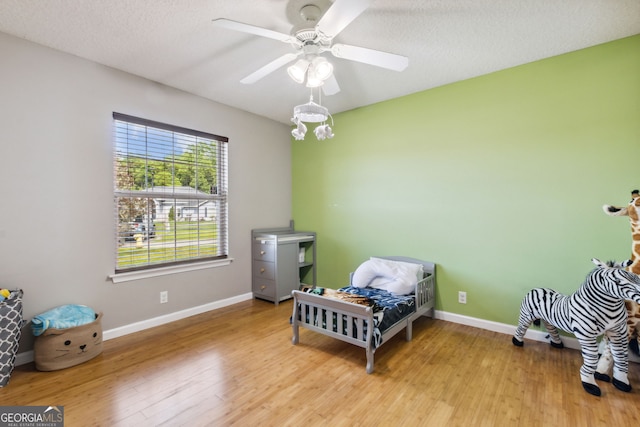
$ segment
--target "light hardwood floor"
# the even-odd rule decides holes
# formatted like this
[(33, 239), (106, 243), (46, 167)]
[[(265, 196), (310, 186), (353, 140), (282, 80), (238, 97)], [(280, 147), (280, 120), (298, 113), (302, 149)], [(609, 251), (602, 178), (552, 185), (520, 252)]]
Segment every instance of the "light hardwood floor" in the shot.
[(55, 372), (37, 372), (32, 364), (16, 367), (8, 385), (0, 390), (1, 405), (64, 405), (66, 426), (299, 426), (637, 426), (640, 422), (640, 365), (631, 364), (629, 377), (635, 388), (630, 394), (618, 391), (611, 384), (600, 383), (604, 395), (597, 398), (584, 392), (579, 380), (580, 352), (569, 349), (558, 350), (545, 343), (526, 341), (523, 349), (512, 346), (511, 336), (424, 317), (414, 322), (413, 341), (405, 342), (403, 331), (376, 351), (374, 374), (366, 375), (363, 349), (302, 329), (300, 344), (292, 346), (290, 324), (291, 300), (277, 306), (265, 301), (249, 301), (106, 342), (103, 354), (84, 364)]

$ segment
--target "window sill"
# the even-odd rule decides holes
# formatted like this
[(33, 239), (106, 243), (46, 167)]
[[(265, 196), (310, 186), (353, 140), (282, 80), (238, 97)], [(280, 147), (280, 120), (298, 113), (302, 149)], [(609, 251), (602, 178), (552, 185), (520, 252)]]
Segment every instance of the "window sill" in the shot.
[(114, 284), (161, 276), (210, 268), (214, 268), (228, 265), (234, 260), (231, 258), (220, 260), (210, 261), (188, 264), (184, 264), (172, 266), (155, 268), (151, 269), (112, 274), (108, 277)]

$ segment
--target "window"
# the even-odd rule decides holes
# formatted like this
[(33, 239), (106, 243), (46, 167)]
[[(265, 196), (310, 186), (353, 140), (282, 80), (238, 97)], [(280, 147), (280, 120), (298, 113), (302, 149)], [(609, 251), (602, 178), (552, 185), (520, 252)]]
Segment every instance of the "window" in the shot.
[(114, 235), (117, 241), (116, 273), (208, 260), (227, 258), (228, 254), (227, 195), (227, 154), (228, 138), (125, 115), (114, 112), (114, 208), (117, 227)]

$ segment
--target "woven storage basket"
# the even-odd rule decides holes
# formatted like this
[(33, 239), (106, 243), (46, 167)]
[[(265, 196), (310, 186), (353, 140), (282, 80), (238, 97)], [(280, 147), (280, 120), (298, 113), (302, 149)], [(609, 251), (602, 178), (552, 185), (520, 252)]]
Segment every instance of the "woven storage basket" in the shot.
[(23, 290), (13, 290), (8, 298), (0, 303), (0, 387), (4, 386), (8, 383), (14, 368), (23, 322), (22, 304)]

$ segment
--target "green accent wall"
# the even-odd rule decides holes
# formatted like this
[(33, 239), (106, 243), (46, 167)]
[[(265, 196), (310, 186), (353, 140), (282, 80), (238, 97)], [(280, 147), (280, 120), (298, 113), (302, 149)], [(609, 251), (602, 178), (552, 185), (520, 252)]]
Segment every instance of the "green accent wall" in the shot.
[[(628, 217), (609, 217), (602, 211), (602, 204), (625, 205), (632, 189), (640, 187), (640, 39), (639, 35), (334, 115), (334, 139), (317, 142), (310, 127), (306, 141), (292, 141), (293, 216), (297, 229), (317, 231), (318, 285), (335, 288), (348, 284), (348, 274), (371, 255), (403, 255), (437, 262), (437, 309), (502, 323), (517, 324), (520, 302), (525, 293), (533, 287), (550, 287), (565, 293), (573, 292), (592, 268), (591, 258), (622, 260), (630, 256), (631, 240)], [(457, 302), (458, 291), (467, 291), (466, 305)]]

